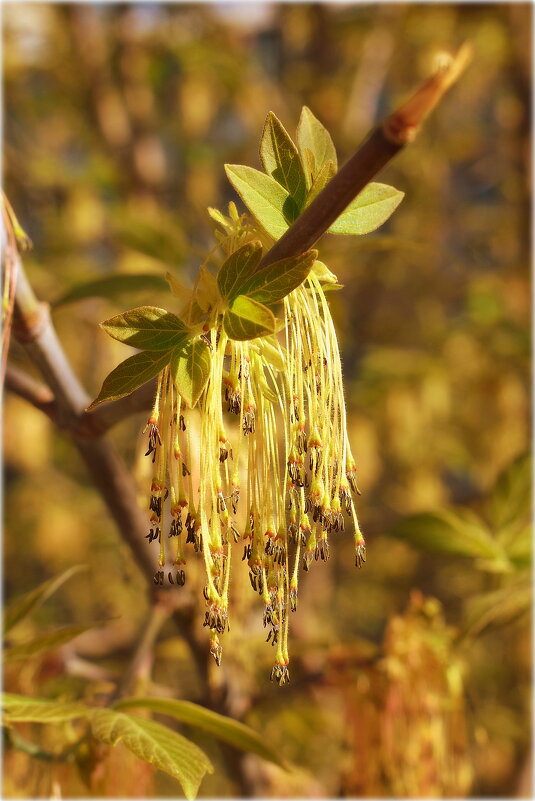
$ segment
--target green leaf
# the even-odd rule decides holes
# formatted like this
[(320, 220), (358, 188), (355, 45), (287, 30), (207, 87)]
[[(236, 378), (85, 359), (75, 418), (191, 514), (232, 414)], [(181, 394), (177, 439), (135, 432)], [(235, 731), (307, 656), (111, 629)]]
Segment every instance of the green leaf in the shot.
[(503, 550), (497, 542), (491, 536), (487, 529), (479, 521), (468, 515), (464, 517), (448, 510), (439, 510), (435, 512), (417, 514), (406, 518), (398, 522), (390, 532), (391, 536), (405, 540), (420, 548), (430, 551), (491, 560), (499, 560), (501, 564), (505, 557)]
[(503, 587), (494, 591), (477, 595), (469, 599), (467, 605), (467, 616), (466, 625), (463, 635), (475, 636), (489, 626), (503, 626), (508, 625), (521, 616), (530, 612), (532, 601), (532, 581), (530, 573), (523, 573), (511, 580), (506, 581)]
[(213, 772), (212, 764), (202, 750), (178, 733), (157, 722), (108, 709), (100, 709), (94, 711), (91, 717), (92, 732), (96, 739), (114, 746), (120, 741), (138, 757), (172, 776), (179, 781), (187, 798), (195, 799), (204, 774)]
[(260, 156), (265, 172), (276, 180), (280, 185), (284, 187), (295, 202), (297, 212), (301, 211), (307, 191), (305, 176), (296, 146), (280, 121), (273, 112), (269, 112), (267, 116), (263, 131), (260, 147)]
[(78, 702), (60, 702), (43, 699), (36, 699), (10, 693), (2, 693), (2, 699), (3, 723), (23, 722), (56, 723), (86, 716), (91, 712), (90, 708)]
[(328, 233), (361, 235), (375, 230), (388, 219), (404, 197), (404, 193), (388, 185), (372, 182), (354, 199), (328, 230)]
[(274, 333), (276, 324), (274, 315), (268, 308), (261, 303), (244, 295), (240, 295), (233, 302), (231, 306), (224, 314), (223, 323), (225, 331), (230, 339), (242, 341)]
[(325, 187), (336, 173), (336, 168), (333, 162), (329, 160), (325, 163), (317, 174), (312, 183), (306, 199), (306, 206), (308, 206)]
[(523, 454), (512, 462), (499, 476), (494, 487), (489, 501), (487, 505), (487, 517), (492, 527), (498, 532), (503, 528), (508, 527), (517, 522), (521, 525), (530, 517), (531, 512), (532, 482), (531, 459), (529, 454)]
[(163, 353), (146, 351), (134, 355), (119, 364), (105, 379), (99, 394), (89, 407), (88, 411), (94, 408), (99, 404), (108, 401), (116, 400), (129, 394), (160, 373), (170, 361), (171, 355), (170, 350)]
[(124, 295), (131, 292), (150, 291), (164, 291), (168, 288), (167, 283), (162, 276), (154, 274), (127, 274), (123, 275), (115, 275), (100, 279), (77, 284), (62, 295), (51, 305), (55, 308), (70, 303), (91, 297), (102, 297), (110, 299), (120, 299)]
[(20, 661), (55, 649), (67, 643), (82, 633), (99, 625), (97, 622), (89, 625), (71, 625), (58, 628), (25, 642), (8, 647), (4, 651), (4, 662)]
[(251, 167), (239, 165), (225, 165), (227, 177), (258, 222), (268, 235), (277, 240), (284, 234), (288, 227), (288, 223), (285, 217), (284, 209), (290, 197), (288, 192), (272, 177)]
[(197, 403), (210, 375), (211, 359), (210, 347), (205, 341), (199, 337), (174, 350), (171, 360), (171, 373), (177, 390), (188, 407), (193, 408)]
[(318, 254), (317, 250), (309, 250), (302, 254), (275, 262), (252, 276), (243, 286), (241, 292), (249, 298), (264, 304), (271, 305), (281, 300), (300, 285), (307, 277), (310, 272)]
[(256, 240), (242, 246), (228, 257), (221, 267), (217, 276), (218, 287), (222, 298), (231, 302), (241, 291), (241, 287), (244, 283), (254, 272), (262, 257), (262, 246), (260, 241)]
[(279, 754), (267, 745), (264, 738), (248, 726), (244, 724), (188, 701), (142, 697), (122, 700), (114, 703), (114, 708), (137, 707), (148, 708), (154, 712), (172, 717), (182, 722), (208, 732), (218, 738), (243, 751), (253, 753), (281, 767), (285, 767), (284, 763)]
[(316, 260), (313, 265), (312, 272), (315, 276), (320, 282), (334, 285), (338, 283), (338, 279), (329, 269), (322, 261)]
[(297, 144), (304, 165), (308, 167), (309, 179), (311, 183), (326, 162), (331, 161), (337, 171), (337, 155), (332, 139), (328, 131), (318, 120), (308, 107), (303, 106), (297, 129)]
[(37, 587), (7, 604), (4, 610), (4, 633), (10, 631), (15, 625), (26, 617), (43, 603), (67, 581), (72, 576), (79, 572), (87, 569), (87, 567), (82, 565), (78, 565), (69, 568), (57, 576), (51, 578), (41, 584)]
[(184, 340), (187, 335), (187, 329), (184, 323), (175, 315), (162, 308), (147, 306), (143, 306), (117, 315), (100, 323), (101, 327), (114, 339), (136, 348), (152, 351), (158, 351), (169, 350)]

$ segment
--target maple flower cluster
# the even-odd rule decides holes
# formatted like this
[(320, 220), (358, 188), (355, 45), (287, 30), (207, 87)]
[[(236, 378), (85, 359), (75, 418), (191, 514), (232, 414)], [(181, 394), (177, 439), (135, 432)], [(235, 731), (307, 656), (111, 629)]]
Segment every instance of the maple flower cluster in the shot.
[[(307, 108), (302, 111), (296, 147), (275, 115), (268, 115), (260, 149), (264, 172), (241, 166), (227, 166), (227, 174), (254, 217), (240, 215), (232, 202), (227, 216), (214, 209), (208, 210), (217, 227), (217, 245), (201, 268), (195, 285), (190, 291), (168, 274), (171, 291), (184, 302), (177, 315), (154, 307), (141, 307), (102, 323), (108, 334), (143, 350), (120, 365), (106, 379), (96, 403), (122, 396), (157, 375), (156, 400), (146, 428), (153, 469), (150, 492), (148, 541), (157, 541), (159, 552), (155, 583), (185, 584), (186, 554), (190, 547), (202, 557), (205, 569), (205, 625), (210, 631), (210, 650), (219, 665), (222, 657), (221, 637), (228, 627), (230, 579), (234, 549), (247, 565), (251, 586), (263, 601), (263, 622), (276, 655), (271, 678), (282, 685), (289, 680), (288, 636), (290, 612), (297, 610), (300, 570), (308, 571), (313, 561), (329, 559), (330, 542), (350, 527), (354, 541), (356, 566), (364, 564), (367, 554), (355, 507), (356, 465), (348, 442), (340, 353), (324, 286), (337, 287), (336, 279), (313, 250), (261, 267), (262, 255), (336, 172), (336, 155), (329, 134)], [(371, 184), (335, 223), (332, 233), (363, 233), (374, 228), (387, 218), (401, 199), (401, 192), (380, 184)], [(193, 436), (192, 408), (201, 420), (197, 438)], [(210, 262), (217, 264), (217, 274), (207, 268)]]

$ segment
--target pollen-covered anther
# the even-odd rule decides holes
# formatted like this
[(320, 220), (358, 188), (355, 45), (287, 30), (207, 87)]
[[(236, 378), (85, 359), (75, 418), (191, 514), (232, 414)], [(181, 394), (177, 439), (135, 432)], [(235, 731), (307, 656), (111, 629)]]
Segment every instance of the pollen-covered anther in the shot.
[(209, 608), (205, 614), (205, 620), (203, 625), (211, 629), (215, 629), (216, 633), (223, 633), (228, 625), (228, 612), (225, 607), (218, 605), (214, 602), (211, 602)]
[(160, 435), (158, 427), (158, 419), (151, 415), (143, 432), (149, 431), (148, 444), (148, 449), (145, 455), (148, 456), (152, 453), (153, 455), (152, 462), (155, 462), (157, 447), (162, 445), (162, 441)]
[(271, 672), (271, 681), (275, 681), (281, 686), (290, 682), (289, 670), (287, 664), (282, 664), (276, 663)]
[(152, 527), (147, 535), (145, 535), (149, 542), (150, 543), (155, 540), (161, 541), (160, 540), (160, 528), (158, 527)]
[(289, 456), (287, 465), (288, 469), (288, 473), (292, 481), (296, 486), (300, 487), (304, 486), (304, 464), (302, 456), (301, 456), (294, 447)]
[(182, 520), (180, 516), (175, 516), (177, 517), (173, 517), (169, 534), (169, 538), (178, 536), (181, 534), (183, 527)]
[(360, 495), (361, 494), (357, 484), (356, 475), (357, 471), (356, 467), (356, 463), (352, 457), (348, 457), (346, 464), (346, 476), (350, 486), (353, 493)]
[(254, 434), (256, 427), (256, 407), (254, 403), (250, 403), (247, 407), (244, 412), (243, 419), (243, 435)]
[(213, 656), (218, 667), (220, 666), (222, 657), (222, 647), (220, 644), (218, 635), (216, 631), (212, 631), (210, 638), (210, 654)]
[(224, 380), (225, 391), (224, 395), (227, 403), (227, 411), (237, 415), (241, 412), (241, 392), (239, 384), (235, 378), (229, 377)]
[(365, 564), (366, 560), (366, 547), (363, 541), (362, 543), (357, 544), (356, 549), (356, 556), (355, 563), (356, 567), (361, 568)]
[(326, 536), (321, 536), (318, 541), (315, 551), (314, 556), (316, 561), (321, 558), (322, 561), (327, 561), (329, 557), (329, 544)]

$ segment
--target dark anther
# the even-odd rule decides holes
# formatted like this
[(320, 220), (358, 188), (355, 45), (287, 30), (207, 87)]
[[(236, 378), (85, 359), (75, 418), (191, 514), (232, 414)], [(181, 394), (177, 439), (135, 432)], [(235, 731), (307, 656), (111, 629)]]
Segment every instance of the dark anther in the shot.
[(157, 539), (159, 542), (160, 538), (160, 528), (156, 527), (157, 528), (151, 528), (149, 532), (145, 537), (148, 539), (149, 543)]
[(164, 572), (161, 570), (157, 571), (156, 571), (153, 578), (154, 584), (159, 585), (163, 585), (164, 581)]
[(149, 437), (148, 450), (145, 455), (147, 456), (153, 453), (152, 463), (156, 462), (155, 461), (156, 453), (157, 446), (162, 444), (157, 424), (151, 424), (149, 428)]
[(366, 561), (366, 546), (363, 544), (359, 544), (356, 549), (356, 558), (355, 565), (359, 568), (363, 566)]
[(186, 431), (186, 425), (184, 416), (181, 414), (179, 417), (179, 429), (183, 431)]
[(189, 475), (190, 475), (190, 471), (184, 462), (182, 462), (182, 476), (185, 477)]
[(172, 572), (169, 572), (168, 575), (168, 579), (169, 583), (174, 584), (173, 575), (172, 577)]
[(181, 517), (177, 517), (172, 520), (170, 532), (168, 536), (169, 538), (180, 535), (183, 527)]
[(181, 569), (176, 572), (176, 582), (178, 586), (184, 586), (185, 582), (185, 571)]

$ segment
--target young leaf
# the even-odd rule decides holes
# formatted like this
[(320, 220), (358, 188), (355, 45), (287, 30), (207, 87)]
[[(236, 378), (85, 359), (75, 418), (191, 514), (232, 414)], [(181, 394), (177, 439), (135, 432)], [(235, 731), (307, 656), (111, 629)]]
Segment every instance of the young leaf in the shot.
[(306, 206), (308, 206), (320, 192), (324, 189), (327, 184), (336, 173), (336, 168), (333, 162), (329, 160), (321, 168), (313, 180), (306, 199)]
[(88, 569), (83, 565), (78, 565), (69, 568), (57, 576), (51, 578), (39, 585), (29, 592), (15, 599), (5, 606), (4, 613), (4, 633), (10, 631), (15, 625), (26, 617), (43, 603), (67, 581), (70, 577), (83, 570)]
[(258, 222), (268, 235), (277, 240), (284, 234), (289, 226), (284, 214), (285, 205), (290, 197), (289, 193), (272, 177), (251, 167), (239, 165), (225, 165), (227, 177)]
[(187, 724), (203, 730), (243, 751), (255, 754), (284, 768), (284, 764), (277, 752), (266, 744), (265, 739), (245, 724), (224, 716), (197, 704), (188, 701), (145, 697), (120, 700), (114, 704), (114, 708), (119, 709), (136, 707), (147, 708), (159, 714), (167, 715)]
[(185, 284), (177, 278), (171, 272), (167, 271), (165, 277), (167, 283), (172, 295), (184, 301), (190, 298), (192, 292), (192, 288)]
[(275, 319), (273, 313), (261, 303), (244, 295), (239, 295), (233, 302), (231, 306), (224, 314), (223, 323), (225, 331), (231, 339), (243, 341), (274, 333), (275, 329)]
[[(297, 129), (297, 144), (304, 165), (309, 167), (308, 172), (312, 181), (326, 162), (331, 161), (337, 171), (337, 157), (335, 148), (330, 134), (314, 115), (307, 106), (303, 106)], [(310, 151), (308, 157), (306, 151)]]
[(170, 370), (177, 390), (188, 407), (193, 408), (196, 404), (209, 378), (211, 362), (211, 356), (210, 349), (206, 341), (198, 337), (189, 341), (184, 345), (174, 350), (171, 359)]
[(30, 657), (53, 650), (65, 644), (84, 632), (98, 625), (97, 623), (86, 625), (71, 625), (58, 628), (28, 641), (14, 645), (5, 649), (4, 654), (4, 662), (10, 662), (24, 660)]
[(243, 286), (241, 292), (249, 298), (264, 304), (271, 305), (281, 300), (303, 282), (307, 277), (318, 254), (317, 250), (310, 250), (298, 256), (291, 257), (275, 262), (252, 276)]
[(320, 282), (334, 285), (338, 283), (338, 279), (329, 269), (322, 261), (316, 260), (313, 265), (311, 273), (312, 272)]
[(117, 366), (105, 379), (99, 394), (88, 408), (88, 412), (101, 403), (118, 399), (127, 395), (160, 373), (169, 362), (171, 357), (171, 351), (161, 352), (144, 351), (128, 358)]
[(155, 274), (126, 274), (122, 275), (115, 275), (75, 285), (51, 304), (54, 308), (91, 297), (101, 297), (114, 300), (120, 298), (127, 293), (145, 291), (165, 291), (167, 287), (165, 279)]
[(120, 741), (138, 757), (172, 776), (179, 781), (187, 798), (192, 800), (196, 797), (201, 780), (205, 774), (213, 772), (212, 764), (202, 750), (178, 733), (157, 722), (108, 709), (97, 709), (91, 716), (91, 725), (94, 738), (111, 745), (115, 745)]
[(198, 304), (203, 312), (208, 312), (217, 302), (219, 297), (217, 287), (217, 281), (215, 277), (204, 264), (199, 267), (199, 277), (195, 297)]
[(2, 702), (3, 722), (8, 724), (16, 722), (58, 723), (64, 721), (86, 716), (92, 711), (89, 707), (77, 702), (60, 702), (43, 699), (36, 699), (10, 693), (2, 693)]
[(242, 246), (228, 257), (221, 267), (217, 277), (218, 288), (222, 298), (230, 302), (241, 292), (241, 287), (248, 278), (253, 274), (261, 259), (262, 255), (262, 246), (260, 241), (256, 240)]
[(187, 329), (183, 322), (175, 315), (159, 307), (144, 306), (117, 315), (101, 323), (101, 327), (113, 338), (124, 343), (136, 348), (152, 351), (158, 351), (169, 350), (184, 340), (187, 333)]
[(506, 626), (524, 614), (529, 614), (532, 604), (532, 582), (530, 573), (526, 572), (515, 576), (513, 580), (509, 580), (500, 588), (494, 591), (478, 594), (468, 600), (466, 626), (463, 634), (473, 636), (477, 635), (488, 626)]
[(368, 233), (376, 229), (388, 219), (404, 197), (404, 193), (390, 186), (379, 183), (372, 182), (354, 199), (328, 230), (329, 233), (338, 234), (347, 234), (360, 235)]
[(285, 188), (296, 203), (297, 211), (301, 210), (304, 202), (307, 189), (305, 175), (297, 149), (292, 140), (280, 121), (273, 112), (269, 112), (267, 116), (263, 131), (260, 147), (260, 156), (265, 172), (273, 177), (279, 184)]

